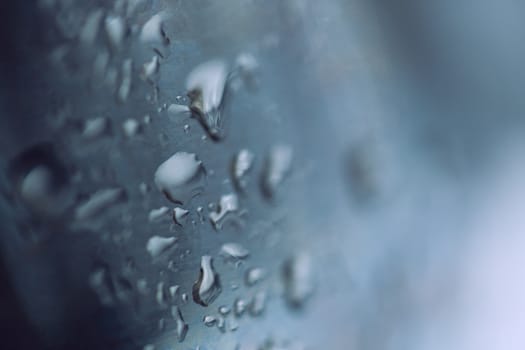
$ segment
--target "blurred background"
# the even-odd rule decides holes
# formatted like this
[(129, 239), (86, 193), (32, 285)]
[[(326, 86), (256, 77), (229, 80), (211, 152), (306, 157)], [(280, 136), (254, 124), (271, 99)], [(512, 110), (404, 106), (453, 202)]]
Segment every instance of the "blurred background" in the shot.
[(525, 345), (525, 254), (525, 117), (525, 20), (525, 4), (516, 1), (314, 0), (41, 0), (0, 3), (0, 226), (0, 330), (4, 349), (230, 349), (234, 350), (305, 349), (523, 349)]

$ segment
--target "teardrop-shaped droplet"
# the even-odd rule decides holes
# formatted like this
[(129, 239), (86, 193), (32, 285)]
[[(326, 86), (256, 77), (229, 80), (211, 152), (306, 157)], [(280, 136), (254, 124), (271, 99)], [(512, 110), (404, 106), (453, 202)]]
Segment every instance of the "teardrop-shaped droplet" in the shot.
[(177, 239), (174, 237), (169, 237), (153, 236), (147, 241), (146, 249), (153, 259), (157, 258), (172, 247), (175, 243)]
[(185, 209), (178, 207), (177, 207), (173, 209), (173, 219), (175, 223), (181, 226), (182, 226), (183, 218), (184, 218), (188, 215), (189, 211)]
[(154, 15), (146, 22), (144, 24), (141, 30), (139, 37), (140, 41), (145, 44), (149, 44), (154, 46), (165, 45), (169, 43), (169, 40), (164, 30), (163, 25), (165, 14), (161, 12)]
[(161, 207), (156, 209), (152, 209), (149, 213), (148, 216), (148, 220), (151, 222), (157, 222), (161, 220), (162, 220), (162, 218), (166, 217), (168, 212), (169, 212), (169, 208), (165, 206), (163, 206)]
[(224, 124), (222, 112), (228, 74), (228, 69), (226, 63), (220, 60), (212, 60), (199, 65), (189, 74), (186, 82), (186, 86), (191, 103), (190, 107), (192, 111), (209, 136), (214, 140), (221, 140), (224, 136)]
[(203, 306), (207, 306), (211, 304), (218, 296), (221, 292), (221, 288), (218, 274), (214, 270), (212, 263), (212, 258), (209, 256), (202, 256), (201, 261), (200, 274), (198, 280), (194, 283), (192, 292), (194, 301), (199, 304)]
[(157, 169), (154, 176), (154, 181), (158, 189), (164, 193), (169, 200), (178, 203), (189, 200), (193, 196), (198, 194), (198, 187), (200, 184), (200, 180), (203, 176), (203, 171), (202, 162), (198, 160), (196, 155), (192, 153), (182, 152), (177, 152), (160, 165)]

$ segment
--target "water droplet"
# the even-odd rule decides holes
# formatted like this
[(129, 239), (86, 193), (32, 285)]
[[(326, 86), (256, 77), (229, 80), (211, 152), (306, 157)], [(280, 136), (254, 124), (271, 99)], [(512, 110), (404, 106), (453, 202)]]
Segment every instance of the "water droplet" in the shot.
[(232, 180), (235, 186), (238, 191), (243, 191), (246, 186), (246, 182), (244, 177), (252, 167), (255, 156), (252, 152), (246, 149), (241, 149), (235, 156), (232, 163)]
[(215, 324), (217, 320), (218, 319), (214, 316), (210, 315), (206, 315), (203, 319), (204, 324), (208, 327), (213, 327)]
[(159, 166), (156, 171), (154, 176), (154, 180), (159, 190), (163, 192), (169, 200), (179, 203), (190, 198), (196, 194), (198, 183), (203, 174), (202, 162), (198, 160), (195, 154), (184, 152), (177, 152)]
[(164, 285), (164, 282), (159, 282), (157, 285), (156, 298), (157, 304), (161, 307), (165, 308), (167, 306), (166, 301), (166, 297)]
[(137, 287), (138, 292), (144, 295), (149, 293), (149, 290), (148, 285), (146, 279), (141, 278), (143, 279), (138, 279), (136, 283)]
[(245, 300), (241, 298), (237, 298), (234, 302), (233, 308), (235, 317), (239, 317), (242, 316), (246, 310), (247, 306), (247, 304)]
[(241, 245), (237, 243), (226, 243), (221, 246), (221, 249), (220, 254), (226, 257), (234, 260), (239, 259), (244, 259), (248, 257), (250, 253), (249, 250), (248, 250)]
[(132, 78), (132, 73), (133, 63), (132, 59), (127, 58), (129, 59), (125, 59), (122, 65), (121, 74), (122, 77), (120, 86), (117, 93), (118, 98), (120, 102), (125, 102), (127, 99), (131, 90)]
[(163, 206), (157, 209), (153, 209), (149, 212), (148, 216), (148, 220), (151, 222), (156, 222), (160, 221), (163, 217), (165, 217), (168, 212), (169, 212), (169, 208), (165, 206)]
[(105, 117), (95, 117), (85, 121), (82, 132), (82, 136), (86, 139), (95, 139), (107, 133), (109, 129), (109, 119)]
[(261, 315), (264, 311), (266, 304), (266, 292), (262, 291), (258, 291), (254, 296), (252, 301), (250, 305), (250, 309), (249, 311), (252, 316), (257, 316)]
[(225, 320), (222, 316), (218, 316), (217, 318), (217, 322), (216, 323), (217, 327), (220, 331), (224, 333), (226, 328), (226, 324)]
[(153, 56), (151, 60), (143, 64), (141, 74), (141, 76), (143, 80), (152, 82), (154, 77), (158, 72), (160, 67), (159, 56), (155, 55), (156, 56)]
[(185, 303), (187, 303), (189, 298), (187, 293), (183, 293), (181, 296), (182, 301)]
[(201, 257), (201, 261), (200, 274), (198, 280), (194, 283), (193, 288), (193, 300), (198, 304), (203, 306), (207, 306), (211, 304), (218, 296), (221, 292), (221, 288), (218, 274), (214, 271), (212, 263), (212, 258), (206, 255)]
[(171, 311), (172, 316), (176, 322), (176, 331), (177, 337), (179, 342), (183, 342), (186, 336), (188, 330), (188, 326), (185, 322), (181, 313), (180, 309), (176, 306), (172, 306)]
[(190, 111), (189, 107), (185, 105), (177, 104), (170, 104), (170, 105), (167, 109), (168, 113), (172, 114), (173, 115), (177, 115), (187, 113), (191, 112)]
[(263, 195), (268, 198), (272, 198), (281, 182), (283, 181), (291, 169), (293, 153), (292, 149), (288, 146), (284, 145), (277, 145), (272, 148), (267, 156), (261, 177), (261, 188)]
[(208, 134), (214, 140), (218, 140), (224, 137), (222, 109), (228, 73), (226, 63), (217, 59), (200, 64), (187, 77), (186, 85), (191, 103), (190, 107), (194, 114)]
[(183, 218), (187, 216), (189, 212), (189, 211), (179, 207), (177, 207), (173, 209), (173, 219), (175, 223), (181, 226), (182, 226), (182, 222)]
[(90, 275), (89, 280), (89, 284), (98, 296), (99, 300), (102, 305), (109, 306), (113, 304), (113, 297), (114, 289), (111, 280), (108, 267), (104, 265), (95, 268)]
[(148, 114), (146, 114), (143, 118), (144, 125), (145, 124), (150, 124), (151, 122), (151, 116)]
[(285, 296), (286, 300), (291, 307), (296, 308), (302, 307), (305, 302), (313, 292), (313, 282), (311, 261), (310, 256), (304, 253), (300, 253), (289, 259), (283, 264), (283, 276), (285, 291)]
[(238, 322), (234, 319), (230, 319), (228, 323), (229, 323), (229, 329), (231, 332), (235, 332), (234, 331), (238, 330), (239, 326)]
[(214, 212), (210, 212), (209, 215), (210, 220), (214, 227), (214, 228), (219, 229), (222, 227), (222, 222), (226, 216), (230, 213), (236, 212), (239, 208), (238, 197), (234, 194), (227, 194), (222, 196), (221, 196), (218, 207), (219, 210)]
[(140, 126), (139, 122), (135, 119), (131, 118), (127, 118), (122, 125), (122, 128), (126, 137), (130, 138), (136, 135), (140, 130)]
[(175, 237), (169, 237), (153, 236), (147, 241), (146, 249), (153, 259), (156, 259), (173, 246), (177, 240)]
[(223, 305), (219, 307), (218, 310), (221, 315), (225, 315), (229, 314), (231, 310), (228, 306), (224, 305)]
[(106, 17), (104, 23), (107, 36), (110, 43), (114, 48), (119, 48), (121, 47), (126, 34), (126, 26), (124, 20), (118, 16), (110, 15)]
[(265, 278), (267, 273), (265, 272), (267, 271), (262, 268), (252, 268), (248, 269), (245, 275), (245, 279), (246, 285), (251, 286), (252, 286), (258, 283)]
[(139, 38), (140, 41), (146, 44), (159, 45), (166, 45), (169, 43), (169, 39), (166, 34), (163, 28), (163, 23), (165, 14), (161, 12), (154, 15), (143, 25)]
[(169, 293), (171, 297), (172, 300), (174, 300), (179, 289), (180, 289), (179, 285), (174, 285), (169, 287)]
[(149, 191), (150, 189), (149, 185), (147, 185), (147, 184), (143, 182), (139, 184), (139, 190), (141, 194), (145, 196)]
[(187, 124), (185, 124), (184, 127), (184, 132), (187, 133), (189, 132), (190, 128), (191, 127)]
[(105, 189), (99, 190), (93, 194), (85, 201), (81, 204), (76, 207), (74, 216), (78, 220), (84, 220), (92, 217), (100, 213), (109, 207), (121, 202), (127, 199), (126, 193), (124, 189), (120, 188), (109, 188)]
[(164, 318), (160, 318), (158, 322), (158, 327), (159, 331), (163, 331), (165, 328), (165, 323), (166, 323)]
[(93, 11), (87, 16), (85, 21), (80, 31), (79, 36), (79, 41), (86, 45), (91, 45), (95, 40), (97, 36), (103, 15), (103, 11), (100, 9), (98, 9)]

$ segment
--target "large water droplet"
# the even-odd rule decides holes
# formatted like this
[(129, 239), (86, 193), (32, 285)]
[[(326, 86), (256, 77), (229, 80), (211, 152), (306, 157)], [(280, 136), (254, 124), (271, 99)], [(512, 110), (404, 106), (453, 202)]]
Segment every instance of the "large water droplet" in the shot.
[(248, 249), (237, 243), (226, 243), (221, 246), (220, 254), (227, 258), (235, 260), (240, 259), (244, 259), (248, 257), (250, 253)]
[(235, 156), (232, 163), (232, 181), (237, 190), (243, 192), (246, 186), (245, 176), (251, 168), (255, 157), (253, 153), (246, 149), (241, 149)]
[(184, 152), (177, 152), (158, 167), (154, 176), (154, 181), (160, 191), (164, 193), (169, 200), (178, 203), (185, 201), (197, 194), (199, 181), (203, 174), (202, 162), (198, 160), (195, 154)]
[(186, 86), (191, 103), (190, 107), (194, 114), (208, 134), (214, 140), (219, 140), (224, 137), (224, 129), (222, 112), (228, 74), (228, 69), (226, 63), (220, 60), (212, 60), (199, 65), (189, 74), (186, 82)]
[(283, 275), (285, 291), (285, 297), (289, 305), (294, 308), (298, 308), (302, 307), (313, 291), (314, 286), (313, 283), (312, 268), (310, 256), (304, 253), (300, 253), (287, 260), (283, 266)]
[(212, 212), (209, 213), (209, 217), (211, 222), (216, 229), (220, 229), (225, 218), (229, 214), (235, 212), (239, 209), (238, 196), (232, 193), (233, 194), (228, 194), (221, 196), (218, 207), (218, 211)]
[(188, 326), (184, 320), (182, 314), (180, 310), (177, 306), (172, 306), (171, 311), (172, 316), (176, 322), (176, 330), (177, 338), (179, 342), (183, 342), (186, 336), (189, 327)]
[(269, 198), (273, 197), (278, 187), (285, 178), (291, 169), (293, 153), (291, 147), (284, 145), (277, 145), (272, 148), (267, 156), (261, 177), (261, 188), (263, 195)]
[(175, 237), (170, 237), (152, 236), (148, 241), (146, 245), (146, 249), (153, 259), (156, 259), (173, 246), (177, 240)]
[(198, 280), (194, 283), (192, 292), (194, 301), (199, 304), (203, 306), (207, 306), (213, 302), (217, 298), (221, 291), (221, 288), (218, 274), (214, 271), (212, 263), (212, 258), (209, 256), (202, 256), (201, 261), (200, 274)]
[(92, 217), (100, 213), (109, 207), (124, 201), (127, 197), (124, 189), (118, 187), (116, 188), (110, 188), (99, 190), (93, 194), (85, 201), (81, 204), (76, 207), (74, 217), (78, 220), (84, 220)]

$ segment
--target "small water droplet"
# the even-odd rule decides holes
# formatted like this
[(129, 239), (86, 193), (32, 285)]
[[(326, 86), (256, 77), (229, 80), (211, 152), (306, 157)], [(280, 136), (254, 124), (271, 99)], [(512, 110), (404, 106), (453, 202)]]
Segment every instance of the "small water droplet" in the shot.
[(91, 45), (95, 40), (97, 36), (103, 15), (103, 11), (100, 9), (96, 9), (87, 16), (85, 21), (81, 29), (79, 34), (79, 38), (80, 42), (86, 45)]
[(218, 319), (214, 316), (210, 315), (206, 315), (203, 319), (204, 324), (208, 327), (213, 327), (215, 324), (217, 320)]
[(250, 309), (249, 311), (252, 316), (258, 316), (262, 314), (264, 312), (266, 304), (266, 292), (262, 291), (258, 291), (254, 296), (252, 301), (250, 305)]
[(124, 60), (122, 64), (121, 73), (121, 83), (119, 87), (117, 92), (117, 96), (120, 102), (125, 102), (130, 94), (132, 81), (132, 75), (133, 63), (132, 59), (129, 58)]
[(105, 117), (97, 117), (86, 120), (84, 123), (82, 131), (82, 135), (85, 139), (89, 139), (91, 140), (100, 137), (105, 134), (109, 131), (109, 119)]
[(251, 168), (255, 157), (253, 153), (246, 149), (241, 149), (235, 156), (232, 163), (232, 180), (237, 190), (242, 192), (246, 186), (245, 176)]
[(146, 81), (152, 82), (157, 73), (158, 73), (160, 65), (159, 57), (157, 55), (153, 56), (151, 60), (143, 64), (141, 74), (142, 79)]
[(199, 193), (197, 187), (203, 174), (202, 162), (198, 160), (195, 154), (184, 152), (177, 152), (160, 165), (157, 169), (154, 176), (154, 181), (160, 191), (164, 193), (168, 199), (174, 202), (179, 203), (192, 197)]
[(105, 20), (104, 23), (107, 36), (110, 43), (114, 48), (119, 48), (121, 47), (126, 34), (126, 26), (124, 21), (120, 16), (108, 15)]
[(216, 323), (217, 327), (220, 331), (224, 333), (226, 329), (226, 323), (224, 317), (220, 316), (217, 317), (217, 321)]
[(81, 204), (76, 207), (74, 216), (78, 220), (85, 220), (94, 216), (100, 213), (109, 207), (117, 204), (126, 200), (127, 198), (125, 190), (121, 188), (109, 188), (105, 189), (99, 190), (91, 195), (88, 199)]
[(148, 217), (149, 222), (156, 222), (160, 221), (163, 217), (165, 217), (168, 212), (169, 212), (169, 208), (165, 206), (163, 206), (157, 209), (153, 209), (149, 212)]
[(210, 137), (214, 140), (221, 140), (224, 136), (224, 129), (222, 111), (224, 97), (228, 73), (228, 69), (226, 63), (220, 60), (213, 60), (198, 65), (187, 77), (186, 85), (191, 103), (190, 108)]
[(113, 298), (114, 288), (111, 282), (111, 277), (109, 273), (109, 269), (106, 265), (96, 266), (89, 276), (89, 284), (94, 291), (97, 295), (101, 304), (106, 306), (110, 306), (114, 303)]
[(149, 292), (148, 283), (147, 285), (147, 280), (143, 278), (139, 279), (138, 279), (136, 283), (138, 292), (144, 295), (148, 294)]
[(187, 216), (189, 212), (189, 211), (179, 207), (177, 207), (173, 209), (173, 219), (175, 223), (181, 226), (182, 226), (182, 224), (183, 218)]
[(302, 307), (313, 291), (312, 269), (310, 256), (304, 253), (299, 253), (286, 261), (283, 266), (283, 277), (285, 292), (285, 297), (288, 305), (294, 308), (298, 308)]
[(234, 314), (236, 317), (240, 317), (241, 316), (245, 313), (247, 306), (247, 304), (245, 300), (241, 298), (237, 298), (234, 302), (233, 308)]
[(261, 189), (264, 196), (271, 199), (275, 194), (278, 187), (291, 170), (293, 152), (290, 146), (284, 145), (277, 145), (272, 148), (267, 156), (261, 176)]
[(238, 330), (239, 326), (238, 322), (234, 319), (231, 319), (228, 321), (229, 325), (229, 330), (232, 332), (236, 332), (234, 331)]
[(164, 282), (159, 282), (157, 285), (156, 296), (156, 300), (158, 305), (163, 308), (167, 307), (166, 300), (166, 296)]
[(184, 131), (185, 133), (189, 133), (190, 127), (188, 124), (185, 124), (184, 127)]
[(169, 237), (153, 236), (147, 241), (146, 249), (153, 259), (155, 259), (159, 257), (173, 246), (177, 240), (175, 237)]
[(146, 114), (143, 118), (144, 125), (145, 124), (150, 124), (151, 122), (151, 116), (148, 114)]
[(167, 109), (168, 113), (173, 115), (175, 116), (181, 114), (189, 113), (190, 112), (190, 108), (189, 107), (185, 105), (175, 104), (171, 104)]
[(139, 190), (141, 194), (145, 196), (150, 190), (150, 186), (143, 182), (139, 184)]
[(210, 212), (209, 215), (210, 220), (215, 229), (219, 229), (222, 227), (222, 223), (227, 215), (231, 213), (236, 212), (239, 208), (238, 197), (234, 194), (228, 194), (221, 196), (218, 207), (219, 210), (214, 212)]
[(172, 300), (174, 300), (179, 289), (180, 289), (179, 285), (174, 285), (169, 287), (169, 293), (171, 297)]
[(187, 293), (183, 293), (181, 296), (182, 301), (185, 303), (187, 303), (189, 299), (188, 295)]
[(228, 306), (224, 305), (223, 305), (219, 307), (218, 310), (221, 315), (226, 315), (230, 313), (231, 311), (231, 310)]
[(262, 268), (251, 268), (246, 271), (245, 277), (245, 281), (247, 286), (252, 286), (258, 283), (265, 278), (267, 273), (265, 272), (267, 271)]
[(226, 243), (221, 246), (220, 254), (227, 258), (234, 259), (232, 260), (240, 259), (244, 259), (248, 257), (250, 253), (248, 249), (245, 248), (241, 245), (237, 243)]
[(177, 338), (179, 342), (183, 342), (186, 336), (189, 327), (188, 326), (185, 322), (183, 318), (182, 314), (180, 310), (177, 306), (172, 306), (171, 312), (172, 316), (176, 322), (176, 330)]
[(198, 304), (203, 306), (207, 306), (211, 304), (218, 296), (221, 292), (221, 288), (218, 274), (214, 271), (212, 263), (212, 258), (206, 255), (201, 257), (201, 263), (200, 272), (198, 280), (194, 283), (193, 288), (193, 300)]
[(128, 118), (123, 122), (122, 127), (123, 130), (126, 137), (131, 138), (135, 136), (140, 130), (140, 125), (139, 123), (136, 119), (132, 118)]

